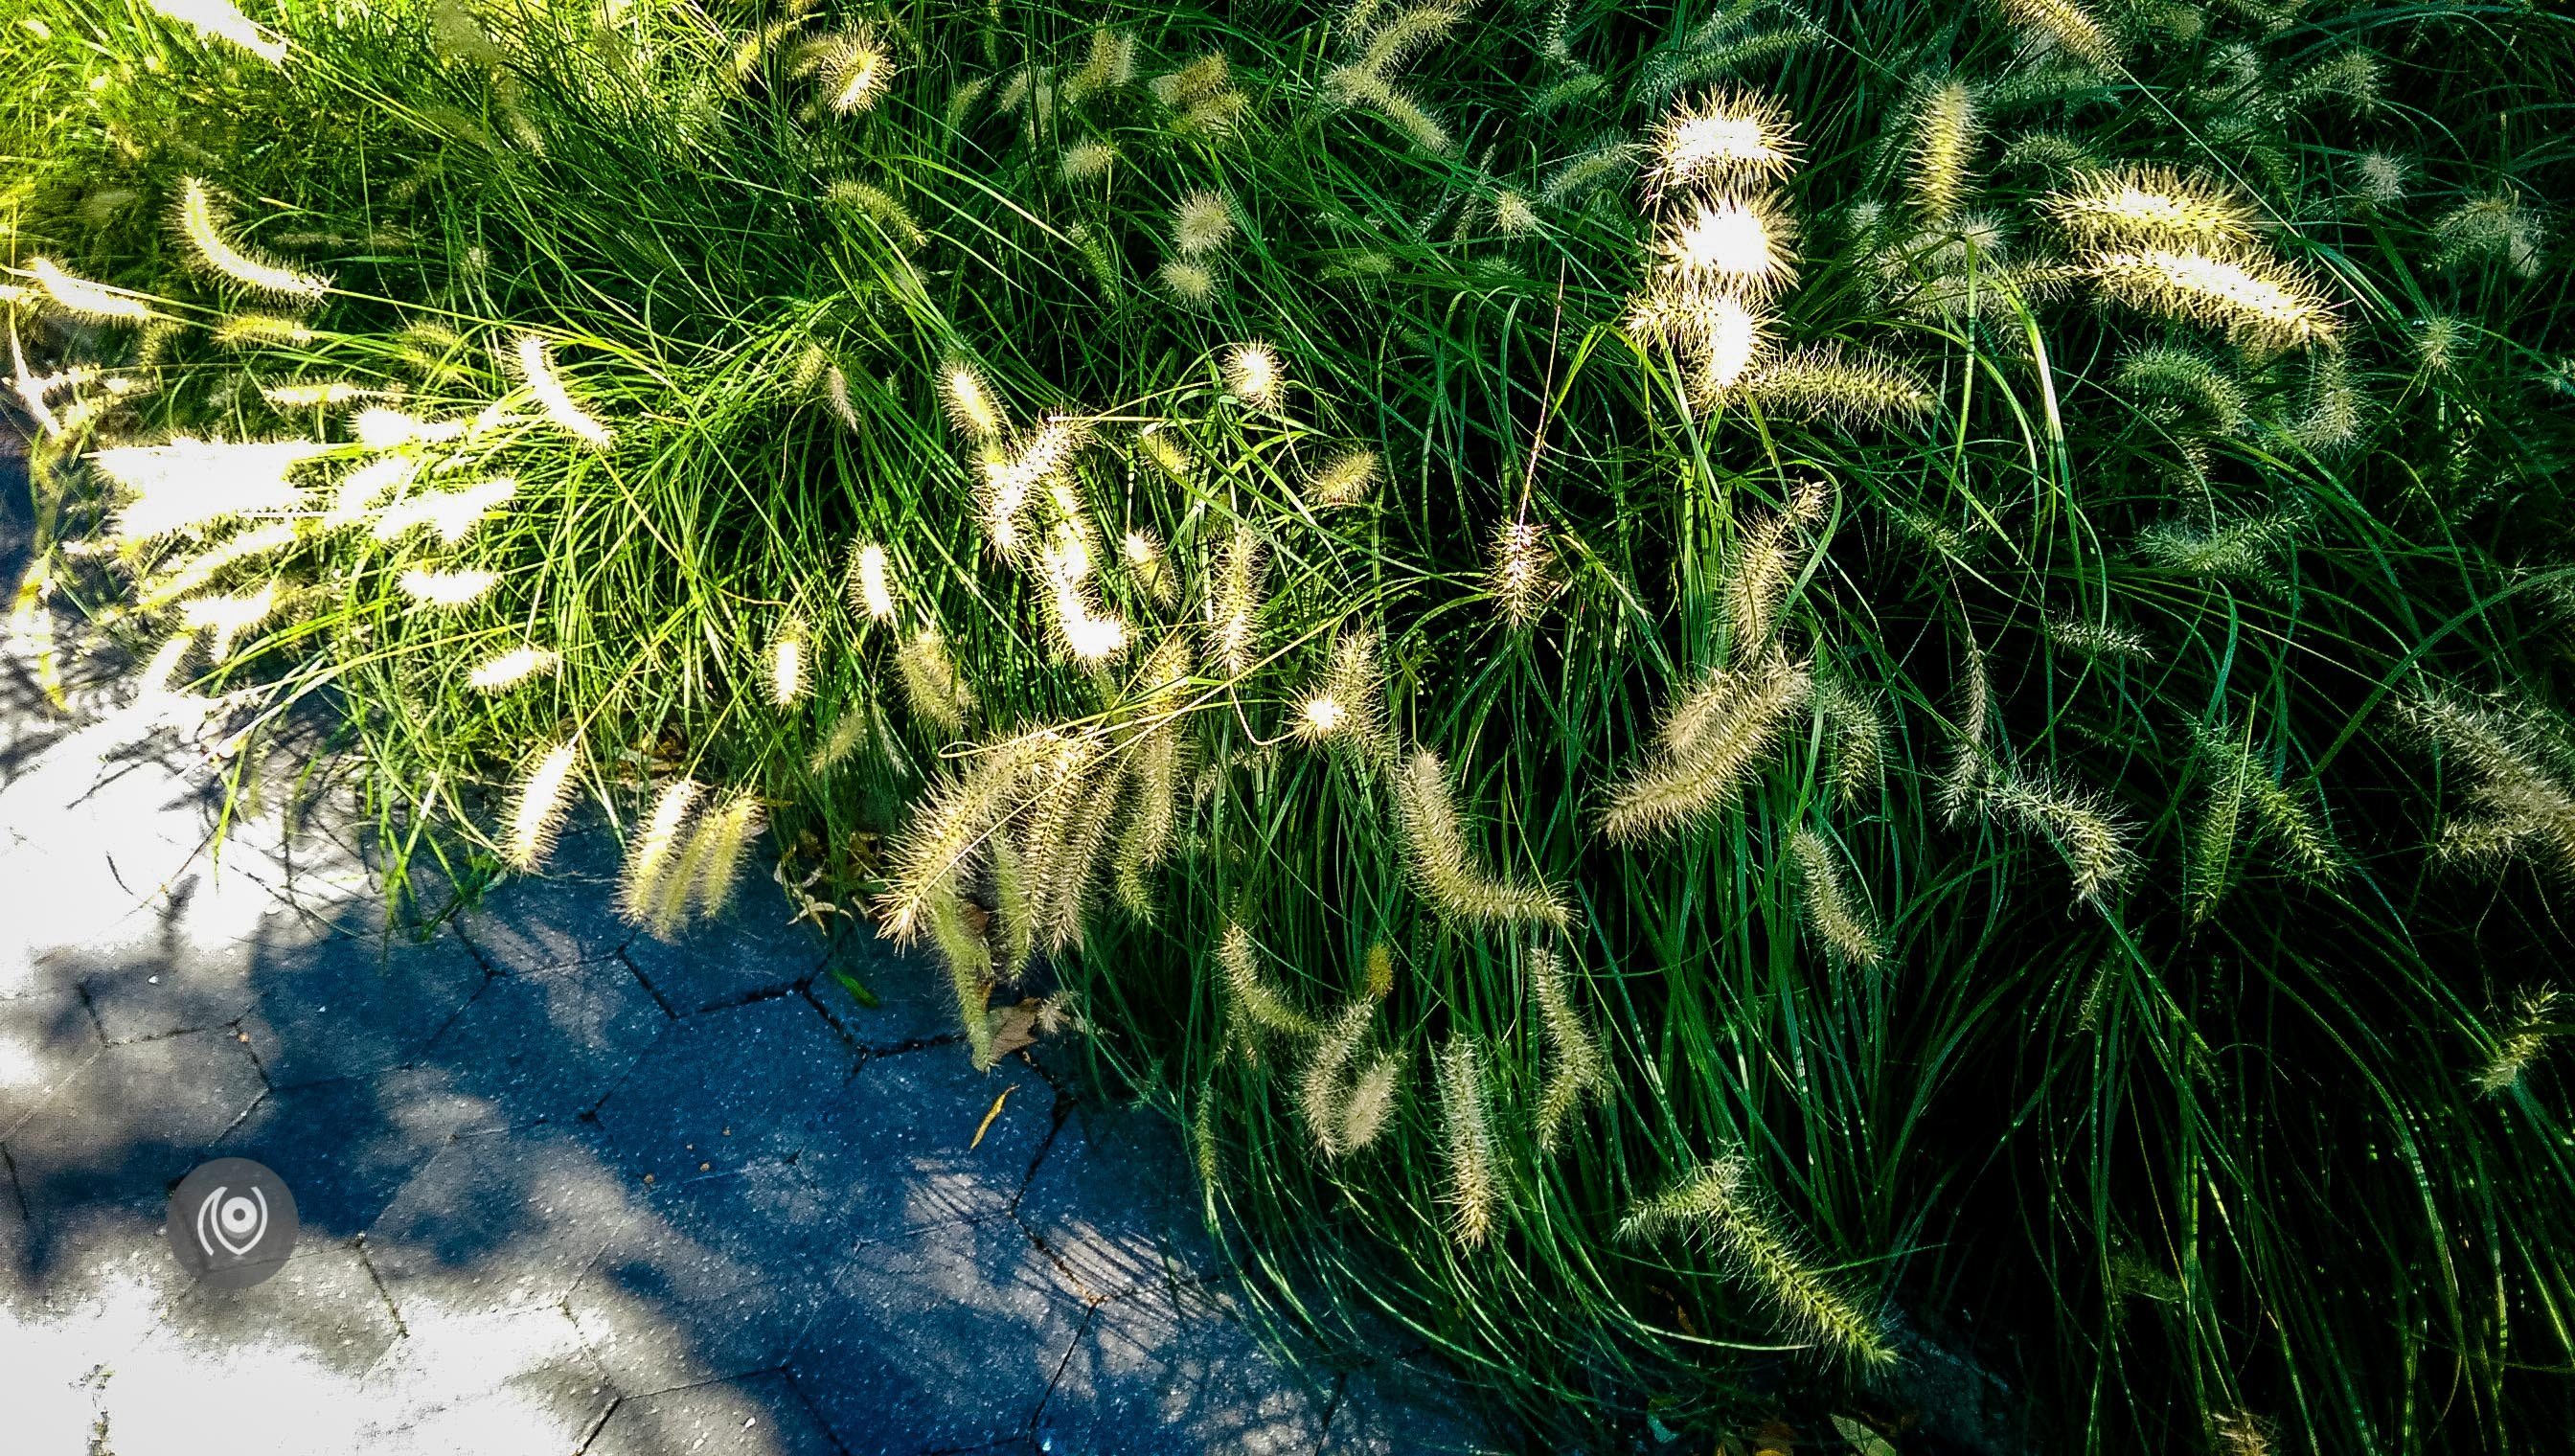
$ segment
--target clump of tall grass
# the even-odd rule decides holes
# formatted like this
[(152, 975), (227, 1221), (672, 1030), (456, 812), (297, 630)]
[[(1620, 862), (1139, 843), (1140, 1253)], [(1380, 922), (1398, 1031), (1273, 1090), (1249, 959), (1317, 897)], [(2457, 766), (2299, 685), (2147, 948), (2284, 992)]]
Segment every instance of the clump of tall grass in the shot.
[(227, 3), (43, 0), (0, 40), (0, 306), (39, 481), (37, 558), (8, 618), (22, 651), (51, 662), (57, 612), (122, 641), (150, 700), (239, 753), (293, 708), (334, 708), (397, 849), (535, 873), (579, 800), (597, 799), (628, 841), (615, 906), (648, 934), (684, 936), (770, 856), (850, 881), (811, 906), (920, 947), (979, 1066), (1018, 1041), (1030, 981), (1062, 988), (1039, 1023), (1186, 1118), (1210, 1209), (1316, 1326), (1407, 1328), (1558, 1447), (1620, 1450), (1662, 1431), (1713, 1446), (1790, 1403), (1945, 1418), (1919, 1374), (1985, 1363), (2029, 1429), (2096, 1451), (2536, 1445), (2549, 1437), (2575, 1223), (2557, 1127), (2556, 896), (2575, 847), (2564, 673), (2568, 313), (2557, 293), (2569, 164), (2542, 139), (2575, 53), (2551, 17), (2007, 1), (1871, 11), (1762, 2), (1677, 18), (1594, 3), (1082, 16), (941, 2), (902, 15), (758, 0), (710, 11), (386, 5), (257, 23)]

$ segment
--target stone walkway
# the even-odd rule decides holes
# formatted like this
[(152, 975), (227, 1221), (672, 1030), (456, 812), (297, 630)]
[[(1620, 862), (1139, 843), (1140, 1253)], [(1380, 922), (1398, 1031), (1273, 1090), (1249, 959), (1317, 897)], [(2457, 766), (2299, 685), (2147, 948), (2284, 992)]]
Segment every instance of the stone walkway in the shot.
[[(506, 883), (422, 942), (387, 937), (367, 857), (343, 830), (267, 809), (232, 822), (217, 858), (208, 844), (216, 793), (204, 760), (103, 692), (71, 719), (44, 712), (17, 661), (0, 670), (0, 1446), (16, 1456), (408, 1453), (805, 1456), (956, 1451), (1410, 1451), (1466, 1448), (1469, 1427), (1453, 1415), (1394, 1405), (1401, 1369), (1283, 1368), (1254, 1337), (1207, 1238), (1176, 1136), (1154, 1114), (1100, 1105), (1022, 1056), (979, 1075), (954, 1043), (938, 975), (859, 934), (829, 946), (767, 884), (682, 946), (637, 939), (605, 908), (614, 847), (598, 834), (568, 841), (548, 878)], [(295, 1190), (304, 1235), (279, 1277), (231, 1294), (187, 1284), (161, 1234), (167, 1192), (190, 1167), (220, 1154), (264, 1161)], [(862, 1007), (833, 971), (851, 971), (881, 998)]]

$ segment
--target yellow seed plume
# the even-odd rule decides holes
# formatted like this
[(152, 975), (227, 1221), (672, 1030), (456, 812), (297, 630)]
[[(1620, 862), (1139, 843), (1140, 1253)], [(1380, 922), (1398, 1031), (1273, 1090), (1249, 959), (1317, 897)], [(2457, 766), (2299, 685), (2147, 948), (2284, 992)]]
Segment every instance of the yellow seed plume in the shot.
[(2134, 826), (2114, 812), (2102, 796), (2083, 793), (2035, 772), (2025, 771), (2001, 776), (1985, 791), (1984, 804), (1994, 816), (2051, 839), (2072, 873), (2078, 899), (2097, 903), (2103, 895), (2122, 886), (2139, 865), (2132, 845)]
[(1218, 286), (1217, 276), (1209, 267), (1174, 259), (1162, 265), (1159, 276), (1165, 288), (1178, 302), (1193, 306), (1204, 305), (1213, 299)]
[(1453, 1035), (1436, 1053), (1437, 1080), (1444, 1137), (1451, 1236), (1461, 1248), (1479, 1248), (1491, 1234), (1502, 1199), (1497, 1152), (1494, 1144), (1481, 1045), (1471, 1035)]
[(399, 590), (407, 597), (426, 606), (454, 608), (469, 605), (483, 597), (499, 580), (497, 574), (487, 570), (436, 571), (415, 568), (404, 571), (398, 582)]
[(992, 1016), (988, 1009), (995, 965), (989, 935), (970, 922), (964, 901), (952, 882), (943, 881), (931, 894), (923, 912), (933, 940), (949, 970), (952, 988), (967, 1037), (971, 1063), (978, 1070), (988, 1070), (999, 1061)]
[(212, 525), (229, 519), (292, 512), (303, 504), (304, 492), (292, 479), (303, 463), (329, 452), (330, 446), (299, 440), (230, 443), (201, 441), (182, 436), (158, 445), (119, 447), (98, 452), (90, 458), (99, 471), (132, 497), (116, 513), (113, 535), (120, 544), (138, 543), (174, 532)]
[(1092, 33), (1086, 62), (1066, 83), (1067, 101), (1077, 103), (1092, 95), (1132, 84), (1135, 78), (1138, 49), (1136, 36), (1123, 30), (1103, 28)]
[(186, 177), (179, 217), (181, 231), (202, 264), (216, 274), (255, 292), (300, 298), (319, 298), (330, 290), (329, 278), (306, 273), (254, 256), (230, 242), (223, 234), (223, 220), (203, 181)]
[(1618, 786), (1601, 824), (1611, 841), (1631, 844), (1680, 832), (1731, 803), (1748, 781), (1755, 767), (1779, 742), (1789, 718), (1806, 702), (1812, 683), (1807, 669), (1773, 653), (1748, 667), (1719, 672), (1673, 707), (1660, 749)]
[(1008, 419), (992, 396), (980, 373), (969, 363), (961, 359), (952, 359), (943, 366), (941, 381), (942, 397), (949, 417), (959, 432), (971, 440), (992, 440), (1000, 438), (1008, 429)]
[(1530, 949), (1528, 964), (1540, 1015), (1539, 1026), (1550, 1064), (1541, 1095), (1536, 1122), (1540, 1151), (1552, 1154), (1583, 1102), (1603, 1100), (1612, 1089), (1608, 1064), (1597, 1038), (1574, 1003), (1574, 989), (1561, 958), (1550, 947), (1538, 946)]
[(532, 759), (517, 783), (507, 833), (501, 848), (501, 857), (512, 867), (528, 873), (538, 868), (551, 850), (570, 805), (574, 785), (572, 775), (577, 762), (579, 740), (577, 736), (554, 745)]
[(1035, 491), (1058, 483), (1088, 438), (1085, 422), (1060, 416), (1045, 422), (1024, 441), (1016, 454), (992, 454), (981, 462), (980, 502), (987, 535), (997, 549), (1007, 555), (1021, 549), (1020, 518)]
[(1173, 234), (1174, 246), (1183, 258), (1194, 259), (1221, 249), (1233, 241), (1237, 230), (1233, 202), (1224, 194), (1199, 190), (1185, 197), (1175, 215)]
[(540, 676), (551, 674), (560, 663), (559, 655), (550, 651), (529, 646), (502, 653), (476, 666), (468, 673), (468, 685), (478, 691), (489, 693), (500, 692)]
[(546, 341), (532, 334), (520, 336), (516, 344), (517, 359), (532, 395), (552, 423), (594, 448), (605, 448), (612, 440), (612, 432), (580, 407), (556, 372)]
[(288, 42), (248, 19), (231, 0), (147, 0), (152, 9), (166, 18), (191, 27), (207, 38), (223, 40), (247, 50), (272, 66), (281, 65), (288, 50)]
[(1179, 789), (1185, 766), (1182, 742), (1176, 731), (1166, 728), (1148, 733), (1136, 748), (1132, 776), (1133, 806), (1115, 858), (1115, 883), (1120, 900), (1138, 918), (1149, 918), (1153, 909), (1147, 877), (1170, 854), (1180, 813)]
[(883, 546), (873, 542), (861, 542), (854, 548), (847, 577), (846, 591), (852, 606), (877, 623), (892, 623), (898, 614), (890, 584), (888, 556)]
[(154, 315), (147, 302), (138, 295), (69, 275), (48, 258), (30, 258), (25, 271), (57, 306), (79, 317), (109, 322), (150, 320)]
[(2041, 209), (2079, 245), (2189, 248), (2251, 243), (2259, 236), (2259, 218), (2252, 206), (2236, 189), (2198, 173), (2153, 166), (2130, 166), (2110, 170), (2080, 172), (2072, 182), (2042, 199)]
[(1339, 67), (1325, 73), (1324, 95), (1339, 106), (1376, 113), (1397, 129), (1419, 150), (1433, 156), (1447, 156), (1456, 144), (1445, 126), (1410, 92), (1380, 75), (1355, 67)]
[(825, 195), (835, 205), (861, 215), (873, 222), (889, 241), (905, 253), (915, 252), (927, 245), (929, 238), (912, 214), (896, 196), (884, 189), (852, 178), (832, 182)]
[(1764, 1297), (1791, 1331), (1828, 1354), (1868, 1369), (1887, 1369), (1898, 1359), (1884, 1321), (1816, 1271), (1756, 1192), (1749, 1163), (1740, 1153), (1731, 1153), (1697, 1171), (1669, 1190), (1635, 1205), (1618, 1227), (1620, 1238), (1638, 1240), (1691, 1233), (1710, 1240), (1734, 1277)]
[(1801, 825), (1790, 833), (1789, 848), (1800, 881), (1807, 920), (1819, 941), (1861, 969), (1873, 967), (1883, 958), (1884, 950), (1879, 934), (1865, 907), (1850, 890), (1831, 846), (1812, 829)]
[(962, 731), (976, 706), (976, 698), (951, 658), (944, 636), (935, 628), (925, 628), (913, 636), (897, 654), (896, 665), (907, 702), (915, 714), (950, 732)]
[(1088, 181), (1107, 175), (1118, 157), (1117, 148), (1105, 142), (1085, 140), (1067, 149), (1059, 162), (1059, 175), (1065, 182), (1074, 183)]
[(230, 596), (200, 598), (182, 606), (181, 620), (188, 629), (208, 633), (208, 660), (219, 665), (231, 660), (235, 640), (256, 630), (274, 617), (283, 605), (279, 582), (273, 578), (252, 592)]
[(1266, 548), (1260, 536), (1248, 525), (1238, 523), (1229, 536), (1222, 551), (1218, 569), (1219, 587), (1209, 600), (1210, 645), (1213, 658), (1228, 673), (1239, 679), (1253, 670), (1259, 646), (1259, 627)]
[(1686, 215), (1668, 221), (1654, 243), (1661, 262), (1657, 273), (1666, 289), (1731, 295), (1744, 300), (1765, 299), (1794, 284), (1796, 225), (1770, 193), (1720, 193), (1700, 199)]
[(1359, 503), (1376, 483), (1380, 470), (1380, 459), (1374, 451), (1351, 450), (1332, 457), (1306, 481), (1306, 497), (1318, 509), (1345, 507)]
[(1926, 90), (1915, 104), (1908, 141), (1907, 190), (1916, 209), (1926, 222), (1944, 222), (1954, 213), (1969, 189), (1968, 167), (1982, 131), (1975, 96), (1965, 83), (1952, 80)]
[(799, 72), (817, 74), (826, 105), (835, 113), (845, 115), (871, 110), (885, 95), (896, 69), (892, 53), (865, 25), (840, 34), (819, 39), (805, 46)]
[(2032, 38), (2048, 44), (2091, 67), (2109, 71), (2121, 64), (2121, 46), (2102, 21), (2075, 0), (1990, 0), (1997, 12), (2010, 24)]
[(768, 656), (768, 677), (769, 699), (773, 707), (790, 708), (802, 698), (808, 685), (806, 672), (807, 630), (802, 622), (792, 618), (782, 625), (771, 645)]
[(2472, 1079), (2477, 1087), (2488, 1096), (2497, 1096), (2519, 1085), (2530, 1066), (2545, 1049), (2548, 1039), (2556, 1033), (2558, 991), (2553, 987), (2542, 987), (2520, 995), (2513, 1019), (2494, 1039), (2493, 1048)]
[(1887, 735), (1883, 714), (1875, 698), (1840, 675), (1817, 679), (1813, 691), (1815, 704), (1834, 733), (1834, 759), (1829, 780), (1842, 803), (1856, 802), (1875, 782), (1884, 759)]
[(1514, 629), (1527, 627), (1562, 586), (1551, 571), (1553, 552), (1540, 528), (1527, 520), (1505, 521), (1496, 531), (1490, 550), (1486, 582), (1506, 624)]
[(619, 908), (624, 917), (638, 924), (648, 921), (661, 898), (665, 879), (680, 856), (681, 830), (704, 790), (701, 784), (684, 777), (667, 785), (657, 797), (643, 833), (630, 846), (620, 871)]
[(1382, 670), (1378, 660), (1378, 641), (1373, 631), (1353, 630), (1336, 635), (1328, 665), (1317, 690), (1302, 703), (1293, 731), (1310, 742), (1349, 742), (1373, 754), (1382, 754), (1390, 747), (1385, 728)]
[(1338, 1158), (1371, 1140), (1383, 1121), (1379, 1108), (1363, 1109), (1369, 1121), (1362, 1135), (1353, 1136), (1352, 1113), (1361, 1111), (1353, 1095), (1359, 1090), (1350, 1068), (1377, 1008), (1374, 1001), (1363, 998), (1350, 1003), (1319, 1033), (1313, 1050), (1297, 1078), (1298, 1108), (1319, 1151), (1327, 1158)]
[(1444, 764), (1434, 752), (1417, 748), (1395, 776), (1395, 802), (1410, 870), (1425, 895), (1444, 917), (1497, 926), (1540, 924), (1560, 927), (1569, 922), (1569, 912), (1557, 888), (1548, 884), (1527, 885), (1487, 875), (1476, 865)]
[(229, 317), (215, 329), (215, 342), (226, 347), (297, 346), (312, 343), (317, 336), (313, 330), (295, 319), (265, 314), (247, 313)]
[(1790, 547), (1795, 533), (1820, 518), (1825, 498), (1820, 488), (1810, 484), (1797, 489), (1785, 510), (1766, 516), (1746, 531), (1731, 559), (1723, 592), (1730, 624), (1730, 654), (1735, 662), (1750, 662), (1767, 646), (1776, 630), (1776, 616), (1798, 559)]
[(2473, 814), (2458, 816), (2443, 825), (2440, 848), (2443, 856), (2472, 866), (2496, 865), (2515, 857), (2527, 857), (2556, 875), (2575, 876), (2575, 790), (2560, 765), (2570, 761), (2563, 733), (2543, 711), (2531, 706), (2475, 701), (2457, 693), (2429, 690), (2401, 705), (2405, 725), (2462, 766)]
[(1284, 371), (1276, 353), (1268, 344), (1255, 341), (1234, 346), (1226, 356), (1223, 371), (1228, 388), (1237, 398), (1263, 409), (1275, 409), (1284, 401), (1286, 381)]
[(1177, 600), (1177, 583), (1159, 543), (1150, 533), (1141, 530), (1130, 530), (1121, 542), (1121, 554), (1131, 574), (1157, 601), (1169, 606)]
[(1319, 1029), (1305, 1014), (1295, 1008), (1262, 976), (1260, 952), (1248, 929), (1238, 922), (1228, 924), (1218, 947), (1218, 957), (1231, 1007), (1259, 1032), (1303, 1038), (1317, 1034)]
[[(759, 797), (748, 789), (736, 789), (701, 815), (691, 835), (684, 863), (691, 872), (688, 887), (692, 913), (703, 916), (718, 913), (730, 897), (749, 846), (764, 824), (765, 812)], [(670, 929), (661, 931), (669, 939)]]
[(1797, 418), (1834, 420), (1847, 425), (1892, 423), (1929, 414), (1936, 402), (1926, 385), (1901, 364), (1876, 355), (1830, 343), (1805, 348), (1755, 367), (1742, 389), (1766, 408)]
[(1391, 947), (1384, 942), (1380, 941), (1369, 944), (1364, 957), (1364, 993), (1372, 999), (1382, 1000), (1391, 992), (1393, 984), (1393, 961)]
[(1677, 106), (1654, 130), (1644, 184), (1649, 203), (1679, 188), (1774, 180), (1787, 174), (1797, 162), (1797, 146), (1789, 119), (1775, 102), (1752, 93), (1720, 90), (1708, 94), (1697, 106)]
[(2249, 349), (2269, 353), (2312, 345), (2333, 346), (2339, 337), (2339, 324), (2330, 301), (2303, 270), (2247, 252), (2218, 252), (2160, 247), (2126, 247), (2098, 250), (2084, 259), (2084, 269), (2106, 296), (2139, 311), (2218, 327)]
[[(382, 391), (342, 381), (260, 386), (260, 393), (267, 402), (281, 410), (309, 408), (330, 409), (346, 403), (383, 397)], [(408, 421), (400, 412), (371, 410), (362, 413), (355, 432), (361, 443), (372, 449), (392, 448), (380, 443), (385, 416)], [(395, 439), (394, 446), (405, 442), (401, 439)], [(428, 429), (424, 422), (412, 422)]]
[[(467, 538), (478, 523), (516, 495), (517, 482), (504, 476), (448, 491), (410, 496), (383, 508), (369, 528), (374, 540), (390, 543), (417, 528), (428, 527), (444, 545), (453, 546)], [(371, 481), (364, 487), (369, 493), (366, 501), (355, 504), (361, 512), (374, 499), (375, 487)], [(344, 485), (357, 486), (355, 474)]]
[(930, 926), (926, 917), (933, 895), (953, 887), (978, 852), (1007, 840), (991, 830), (1033, 769), (1053, 752), (1060, 735), (1041, 731), (1015, 737), (982, 749), (963, 771), (946, 771), (922, 799), (886, 854), (888, 887), (881, 900), (881, 932), (899, 943), (912, 943)]
[(1148, 89), (1155, 99), (1166, 107), (1179, 108), (1226, 90), (1230, 84), (1230, 70), (1227, 57), (1221, 52), (1199, 57), (1177, 71), (1156, 78), (1148, 84)]

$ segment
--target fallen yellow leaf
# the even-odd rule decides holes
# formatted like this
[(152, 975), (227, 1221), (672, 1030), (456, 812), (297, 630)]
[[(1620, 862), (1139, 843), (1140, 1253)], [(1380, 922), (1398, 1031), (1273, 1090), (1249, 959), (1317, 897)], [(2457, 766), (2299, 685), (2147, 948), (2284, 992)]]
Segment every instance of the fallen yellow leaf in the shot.
[(1006, 1086), (996, 1098), (982, 1120), (970, 1144), (970, 1151), (978, 1147), (989, 1128), (999, 1115), (1008, 1097), (1018, 1084), (1016, 1082)]

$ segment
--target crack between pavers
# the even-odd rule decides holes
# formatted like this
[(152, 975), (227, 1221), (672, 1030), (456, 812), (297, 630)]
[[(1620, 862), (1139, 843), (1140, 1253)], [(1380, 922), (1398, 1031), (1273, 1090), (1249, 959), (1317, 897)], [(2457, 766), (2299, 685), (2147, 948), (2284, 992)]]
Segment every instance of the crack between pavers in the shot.
[(727, 998), (707, 1003), (688, 1014), (699, 1015), (739, 1008), (796, 995), (804, 983), (792, 980), (787, 983), (765, 986)]
[(622, 945), (610, 957), (622, 964), (646, 990), (668, 1019), (675, 1021), (683, 1019), (672, 1003), (625, 951)]
[(408, 1325), (381, 1274), (374, 1264), (370, 1252), (370, 1241), (366, 1230), (361, 1230), (352, 1238), (352, 1244), (368, 1276), (396, 1329), (398, 1340), (406, 1340), (411, 1337)]
[(1070, 1103), (1059, 1093), (1050, 1110), (1051, 1121), (1050, 1126), (1017, 1186), (1012, 1191), (1004, 1211), (1016, 1221), (1020, 1204), (1033, 1181), (1037, 1170), (1052, 1149), (1070, 1115)]
[(5, 1143), (0, 1143), (0, 1176), (5, 1176), (11, 1201), (18, 1210), (21, 1218), (32, 1233), (33, 1227), (33, 1216), (20, 1185), (13, 1157)]
[(777, 1369), (787, 1390), (811, 1417), (815, 1429), (821, 1431), (833, 1450), (843, 1456), (853, 1456), (851, 1449), (840, 1437), (799, 1381), (792, 1358)]
[(1070, 1365), (1070, 1361), (1099, 1315), (1099, 1301), (1086, 1305), (1084, 1319), (1078, 1324), (1044, 1390), (1022, 1429), (1023, 1434), (1035, 1439), (1038, 1424)]

